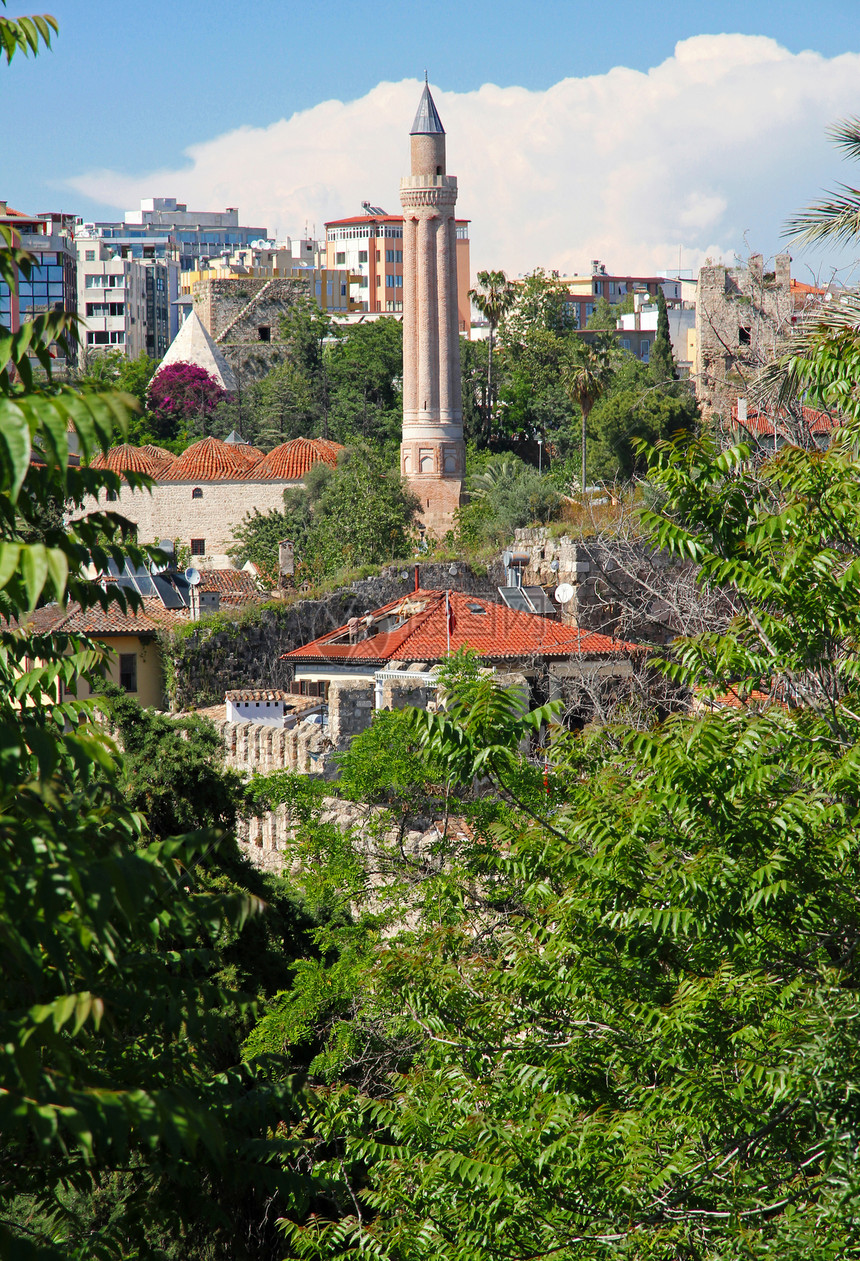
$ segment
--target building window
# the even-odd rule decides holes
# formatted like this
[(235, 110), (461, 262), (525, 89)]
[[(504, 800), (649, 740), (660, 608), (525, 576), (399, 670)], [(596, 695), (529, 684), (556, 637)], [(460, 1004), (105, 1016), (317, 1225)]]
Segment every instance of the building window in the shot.
[(360, 250), (358, 254), (358, 259), (359, 263), (368, 263), (368, 250)]
[(201, 556), (205, 555), (205, 539), (195, 538), (190, 539), (190, 551), (192, 556)]
[(119, 675), (120, 687), (127, 692), (137, 692), (137, 653), (124, 653), (119, 655)]
[(393, 277), (393, 281), (394, 287), (398, 288), (402, 288), (403, 284), (403, 279), (402, 275), (397, 275)]
[(192, 499), (202, 499), (203, 495), (203, 490), (199, 487), (195, 487), (192, 491)]
[(105, 331), (87, 332), (87, 345), (108, 345), (110, 340), (108, 332)]
[(593, 287), (595, 295), (601, 295), (603, 291), (603, 281), (595, 281)]
[(344, 265), (346, 262), (346, 252), (336, 252), (335, 259), (337, 265)]
[(258, 332), (259, 340), (268, 344), (271, 340), (271, 330), (270, 326), (258, 326)]
[(110, 343), (116, 345), (125, 345), (125, 331), (112, 331), (110, 334)]
[(85, 262), (91, 262), (95, 261), (95, 250), (85, 250)]
[(622, 338), (619, 340), (619, 344), (622, 349), (629, 351), (631, 347), (631, 343), (629, 338)]
[(391, 274), (386, 274), (386, 287), (394, 287), (394, 276)]
[(640, 344), (640, 357), (643, 362), (649, 362), (650, 358), (650, 350), (651, 342), (648, 340), (642, 340)]

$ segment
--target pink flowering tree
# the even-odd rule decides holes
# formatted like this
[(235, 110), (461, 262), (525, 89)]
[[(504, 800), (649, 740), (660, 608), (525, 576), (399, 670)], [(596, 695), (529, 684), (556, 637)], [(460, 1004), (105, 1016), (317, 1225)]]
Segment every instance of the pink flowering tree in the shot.
[(186, 432), (204, 432), (207, 420), (221, 402), (230, 396), (213, 376), (195, 364), (178, 362), (167, 366), (151, 380), (147, 398), (152, 428), (156, 433), (165, 438), (177, 437), (183, 428)]

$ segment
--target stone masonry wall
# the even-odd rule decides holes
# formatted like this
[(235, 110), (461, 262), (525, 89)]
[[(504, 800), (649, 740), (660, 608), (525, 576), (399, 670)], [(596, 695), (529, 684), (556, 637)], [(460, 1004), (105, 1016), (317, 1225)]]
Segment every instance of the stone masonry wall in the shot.
[[(567, 624), (639, 642), (665, 644), (678, 635), (697, 631), (692, 620), (702, 605), (702, 595), (696, 584), (697, 567), (690, 562), (679, 561), (667, 552), (649, 547), (644, 541), (553, 538), (545, 527), (515, 531), (515, 550), (528, 552), (531, 560), (523, 575), (523, 585), (554, 586), (565, 582), (574, 587), (574, 597), (563, 607), (562, 620)], [(558, 570), (551, 568), (554, 561), (558, 561)]]
[[(116, 499), (108, 503), (104, 492), (97, 503), (94, 499), (87, 500), (78, 515), (101, 508), (115, 511), (137, 524), (139, 543), (150, 543), (169, 538), (188, 547), (192, 538), (205, 540), (205, 555), (224, 555), (234, 542), (234, 531), (255, 507), (262, 513), (283, 509), (283, 492), (301, 485), (298, 481), (236, 481), (179, 482), (161, 482), (149, 490), (134, 490), (124, 485)], [(203, 491), (202, 497), (193, 500), (192, 492), (196, 487)]]
[[(174, 680), (170, 704), (179, 709), (221, 703), (227, 690), (234, 688), (287, 688), (292, 678), (292, 668), (280, 659), (281, 655), (373, 609), (410, 593), (414, 587), (414, 566), (403, 569), (391, 567), (377, 577), (361, 580), (324, 598), (299, 600), (283, 607), (268, 605), (226, 629), (212, 630), (203, 623), (198, 631), (180, 639), (173, 638), (164, 646)], [(449, 574), (449, 563), (419, 565), (419, 585), (428, 589), (447, 588), (498, 600), (497, 586), (504, 580), (499, 565), (484, 573), (458, 562), (456, 577)]]
[(781, 339), (789, 331), (792, 309), (790, 286), (790, 255), (780, 254), (774, 259), (774, 272), (765, 272), (762, 255), (751, 255), (746, 268), (727, 268), (720, 264), (700, 268), (697, 290), (696, 315), (696, 359), (694, 373), (697, 396), (705, 411), (714, 413), (725, 425), (730, 419), (732, 406), (747, 393), (752, 378), (761, 366), (773, 359)]
[(240, 723), (221, 721), (214, 724), (224, 742), (226, 766), (243, 771), (257, 771), (264, 774), (280, 769), (308, 774), (322, 772), (325, 753), (331, 748), (331, 741), (323, 733), (320, 724), (303, 722), (290, 729), (251, 723)]
[[(302, 298), (310, 298), (309, 281), (301, 278), (254, 278), (241, 276), (201, 280), (194, 286), (194, 309), (232, 368), (240, 390), (261, 379), (285, 358), (285, 347), (280, 330), (281, 319)], [(268, 340), (264, 340), (261, 329), (266, 329)]]

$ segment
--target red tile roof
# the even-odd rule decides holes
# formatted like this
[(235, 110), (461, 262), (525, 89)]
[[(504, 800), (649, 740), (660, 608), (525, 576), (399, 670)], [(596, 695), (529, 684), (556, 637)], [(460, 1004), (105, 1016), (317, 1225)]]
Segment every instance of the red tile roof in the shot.
[(83, 610), (78, 602), (72, 602), (64, 609), (56, 604), (47, 605), (31, 614), (22, 624), (40, 634), (60, 631), (71, 634), (85, 634), (95, 636), (151, 636), (159, 629), (172, 627), (188, 620), (187, 613), (165, 609), (160, 600), (144, 597), (141, 609), (124, 612), (118, 604), (112, 602), (106, 610), (97, 606)]
[(239, 452), (240, 448), (233, 444), (229, 444), (209, 436), (189, 446), (176, 461), (160, 472), (159, 481), (204, 481), (235, 480), (248, 470), (248, 462)]
[[(737, 404), (732, 407), (732, 420), (736, 427), (758, 435), (773, 435), (774, 419), (768, 411), (749, 407), (747, 421), (738, 421)], [(813, 434), (822, 434), (829, 433), (838, 428), (841, 422), (825, 412), (803, 405), (802, 410), (803, 420)], [(781, 408), (777, 418), (777, 424), (785, 415)]]
[(201, 589), (205, 591), (218, 591), (222, 593), (243, 592), (257, 592), (257, 585), (255, 575), (249, 571), (229, 568), (223, 569), (201, 569)]
[[(450, 638), (451, 652), (467, 646), (489, 661), (538, 657), (561, 659), (574, 656), (601, 657), (627, 655), (637, 649), (636, 645), (572, 627), (532, 614), (520, 612), (486, 599), (452, 591), (447, 596), (453, 619)], [(349, 626), (342, 627), (284, 655), (282, 659), (295, 662), (328, 661), (348, 661), (384, 664), (391, 661), (431, 663), (445, 659), (448, 651), (446, 592), (442, 590), (420, 590), (380, 608), (370, 616), (390, 626), (357, 643), (349, 643)]]
[(110, 448), (105, 454), (100, 454), (93, 459), (92, 467), (98, 469), (109, 469), (119, 473), (127, 471), (137, 472), (155, 476), (158, 470), (164, 467), (163, 461), (159, 458), (155, 458), (143, 448), (136, 447), (129, 444), (121, 444)]
[(300, 480), (316, 462), (324, 462), (332, 466), (337, 464), (338, 454), (345, 448), (340, 444), (322, 439), (298, 438), (276, 447), (249, 469), (245, 475), (246, 480)]

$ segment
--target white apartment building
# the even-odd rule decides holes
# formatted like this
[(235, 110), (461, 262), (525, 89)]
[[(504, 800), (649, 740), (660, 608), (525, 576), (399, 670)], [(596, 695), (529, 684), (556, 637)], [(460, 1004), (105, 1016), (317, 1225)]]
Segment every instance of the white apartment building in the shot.
[(78, 310), (86, 323), (81, 340), (89, 353), (118, 348), (132, 359), (144, 352), (156, 358), (164, 356), (171, 340), (171, 305), (178, 291), (179, 266), (175, 259), (161, 258), (134, 259), (114, 241), (104, 239), (89, 227), (79, 227), (75, 237), (78, 261)]

